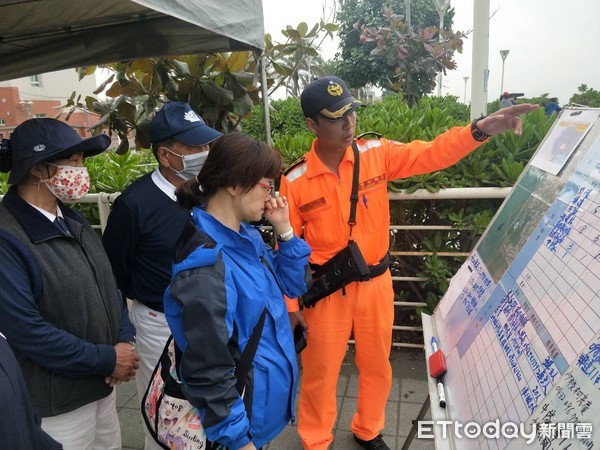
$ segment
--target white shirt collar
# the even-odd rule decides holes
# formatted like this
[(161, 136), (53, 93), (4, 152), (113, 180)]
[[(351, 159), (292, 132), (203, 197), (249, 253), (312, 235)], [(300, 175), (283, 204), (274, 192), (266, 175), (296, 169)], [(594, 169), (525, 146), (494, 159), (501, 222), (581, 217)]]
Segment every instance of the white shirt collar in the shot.
[(158, 188), (174, 201), (176, 201), (175, 191), (176, 187), (173, 185), (161, 174), (159, 169), (157, 168), (151, 175), (152, 180)]
[(52, 222), (54, 222), (55, 218), (58, 216), (62, 218), (64, 218), (64, 217), (60, 208), (60, 207), (57, 206), (57, 215), (55, 215), (33, 204), (28, 202), (29, 204), (41, 213), (46, 217)]

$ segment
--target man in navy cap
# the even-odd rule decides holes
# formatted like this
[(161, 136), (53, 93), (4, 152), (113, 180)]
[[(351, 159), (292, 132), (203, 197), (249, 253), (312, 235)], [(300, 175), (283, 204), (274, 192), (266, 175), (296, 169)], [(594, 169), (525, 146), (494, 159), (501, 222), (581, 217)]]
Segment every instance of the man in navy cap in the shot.
[[(163, 311), (163, 294), (170, 281), (173, 249), (189, 216), (188, 212), (176, 204), (175, 190), (180, 184), (198, 174), (208, 154), (208, 144), (223, 134), (206, 125), (202, 118), (185, 102), (170, 102), (158, 111), (151, 122), (151, 133), (152, 149), (159, 166), (154, 172), (144, 175), (129, 186), (116, 200), (103, 235), (103, 242), (119, 286), (123, 296), (133, 300), (131, 319), (136, 328), (137, 351), (140, 357), (140, 367), (135, 377), (139, 399), (143, 397), (152, 373), (170, 333)], [(145, 449), (160, 448), (146, 430)]]
[[(297, 322), (307, 326), (307, 346), (302, 355), (303, 373), (298, 414), (298, 430), (305, 450), (326, 450), (333, 440), (332, 430), (337, 414), (336, 385), (349, 337), (353, 334), (356, 352), (355, 358), (359, 373), (357, 409), (350, 426), (357, 444), (368, 450), (390, 450), (381, 433), (385, 422), (385, 408), (392, 381), (392, 370), (389, 362), (394, 314), (394, 294), (388, 258), (390, 218), (387, 181), (440, 170), (452, 165), (478, 147), (491, 136), (512, 129), (519, 134), (521, 130), (521, 120), (518, 115), (534, 109), (538, 106), (523, 104), (503, 109), (486, 118), (482, 117), (463, 127), (455, 127), (430, 142), (416, 141), (405, 144), (381, 138), (371, 139), (355, 138), (356, 117), (355, 110), (364, 104), (354, 98), (340, 77), (321, 77), (308, 85), (301, 94), (301, 104), (308, 129), (317, 136), (309, 152), (289, 168), (281, 179), (280, 194), (288, 198), (290, 221), (297, 235), (302, 235), (312, 249), (310, 259), (311, 267), (316, 270), (345, 248), (350, 238), (357, 244), (370, 271), (370, 280), (352, 282), (299, 313), (297, 301), (288, 303), (293, 329)], [(350, 197), (353, 190), (353, 171), (359, 161), (354, 221), (350, 221)]]

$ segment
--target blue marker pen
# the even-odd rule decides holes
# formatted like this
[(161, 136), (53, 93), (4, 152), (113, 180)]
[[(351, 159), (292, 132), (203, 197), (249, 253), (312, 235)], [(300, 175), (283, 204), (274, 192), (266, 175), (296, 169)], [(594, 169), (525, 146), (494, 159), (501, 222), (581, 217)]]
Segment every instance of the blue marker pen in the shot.
[(438, 350), (437, 341), (435, 337), (433, 335), (431, 338), (431, 344), (433, 352), (434, 353)]
[(368, 209), (367, 199), (366, 195), (363, 194), (363, 202), (366, 208)]

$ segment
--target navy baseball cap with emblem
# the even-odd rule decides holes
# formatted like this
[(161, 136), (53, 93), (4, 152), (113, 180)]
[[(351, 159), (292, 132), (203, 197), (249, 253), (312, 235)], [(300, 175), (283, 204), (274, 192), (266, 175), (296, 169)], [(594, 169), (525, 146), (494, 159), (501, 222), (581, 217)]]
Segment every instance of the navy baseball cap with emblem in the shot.
[(308, 85), (303, 91), (301, 95), (301, 106), (305, 117), (311, 117), (318, 113), (331, 120), (338, 120), (344, 118), (358, 107), (365, 105), (353, 97), (342, 79), (332, 76), (328, 76), (319, 78)]
[(34, 118), (26, 121), (17, 126), (12, 133), (10, 140), (4, 140), (2, 147), (2, 164), (0, 164), (0, 171), (9, 172), (8, 184), (18, 184), (35, 164), (56, 159), (66, 158), (76, 153), (83, 153), (84, 157), (90, 157), (103, 152), (109, 147), (111, 140), (109, 136), (101, 134), (84, 139), (70, 126), (63, 122), (52, 118)]
[(157, 112), (153, 118), (150, 126), (151, 142), (155, 143), (164, 141), (170, 139), (175, 139), (187, 145), (196, 146), (206, 145), (222, 135), (223, 134), (208, 126), (200, 116), (191, 108), (189, 104), (182, 102), (169, 102), (164, 105), (162, 109)]

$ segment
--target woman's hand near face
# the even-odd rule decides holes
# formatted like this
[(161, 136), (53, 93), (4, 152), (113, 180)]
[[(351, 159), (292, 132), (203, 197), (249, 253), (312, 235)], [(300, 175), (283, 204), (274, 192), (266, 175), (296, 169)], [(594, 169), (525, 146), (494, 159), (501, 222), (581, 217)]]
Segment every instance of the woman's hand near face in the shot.
[(270, 198), (265, 201), (265, 210), (264, 215), (265, 217), (273, 227), (275, 234), (281, 234), (286, 232), (292, 228), (289, 221), (289, 209), (286, 196), (282, 197)]

